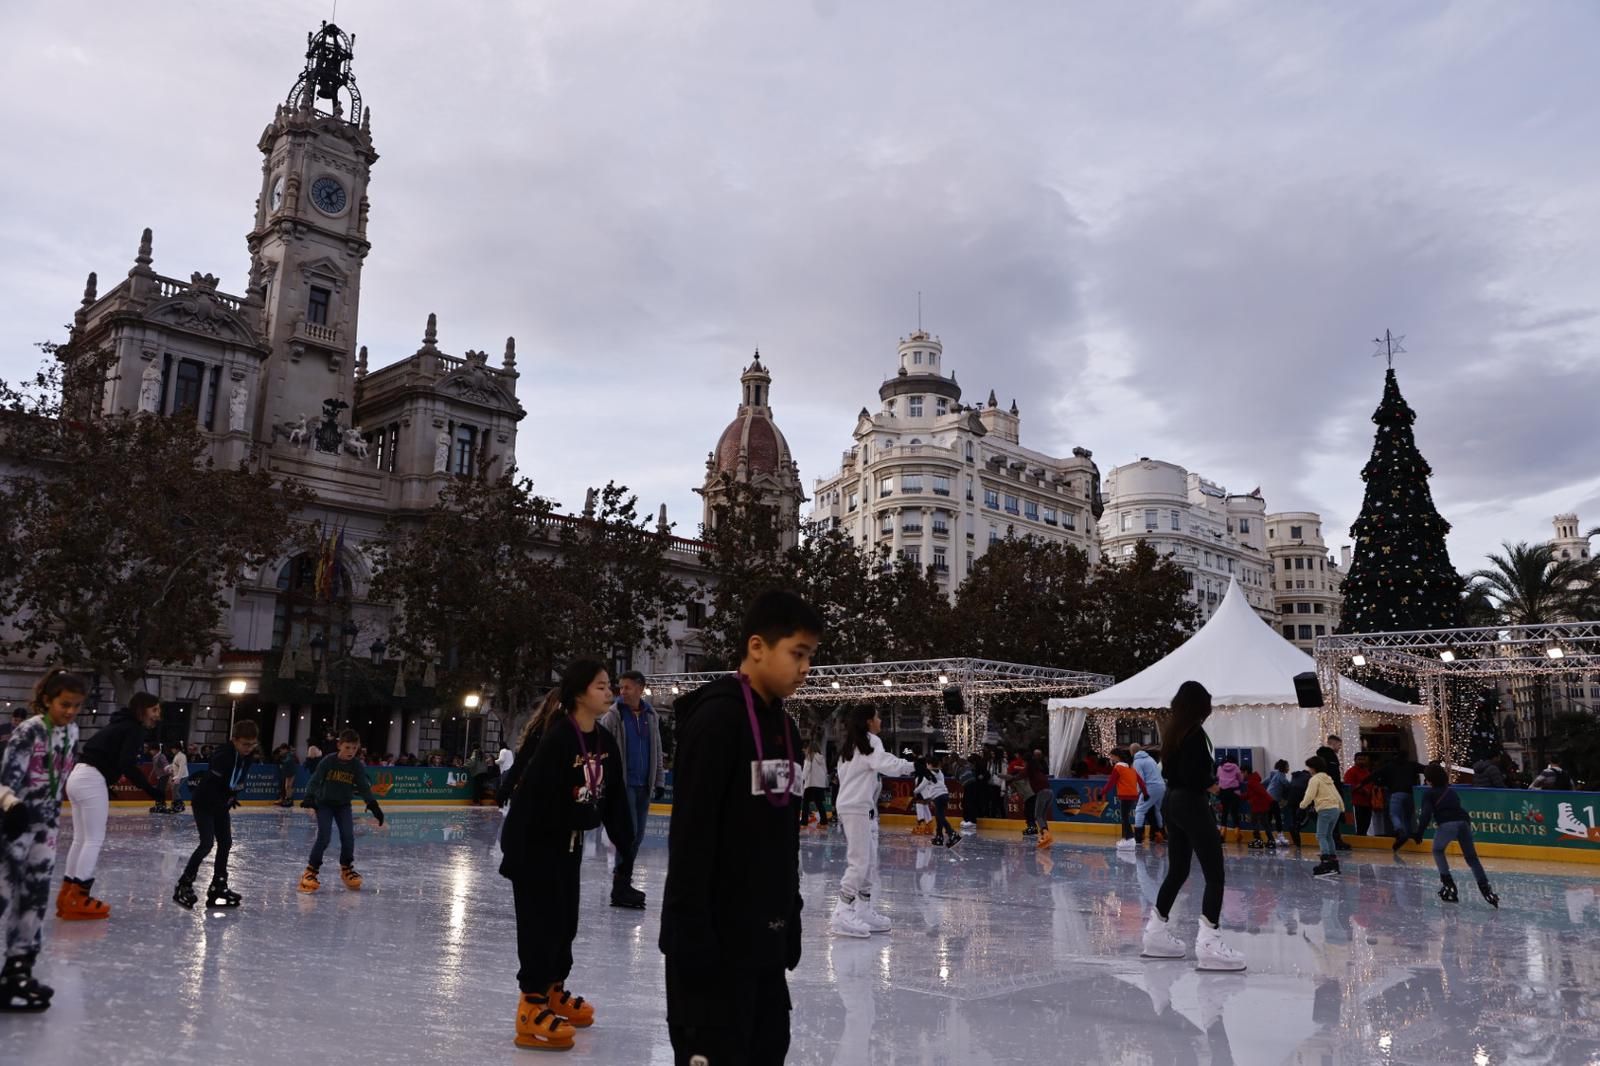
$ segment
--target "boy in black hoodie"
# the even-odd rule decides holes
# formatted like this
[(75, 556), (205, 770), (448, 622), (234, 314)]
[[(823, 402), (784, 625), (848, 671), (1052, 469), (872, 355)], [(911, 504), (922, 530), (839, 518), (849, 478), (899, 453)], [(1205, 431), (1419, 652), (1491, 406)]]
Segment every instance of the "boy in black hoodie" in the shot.
[(737, 674), (712, 682), (676, 702), (677, 748), (660, 946), (665, 958), (669, 1034), (679, 1066), (696, 1062), (760, 1065), (783, 1063), (790, 1043), (790, 1001), (784, 970), (794, 970), (800, 960), (799, 830), (801, 813), (800, 736), (781, 702), (803, 685), (824, 629), (816, 610), (792, 593), (771, 590), (757, 597), (742, 626), (743, 659)]
[(232, 844), (230, 810), (239, 805), (238, 794), (242, 792), (255, 757), (260, 730), (255, 722), (247, 720), (235, 723), (230, 744), (217, 746), (204, 774), (199, 776), (191, 791), (191, 805), (199, 836), (199, 843), (189, 859), (174, 892), (173, 901), (190, 910), (198, 899), (193, 887), (201, 862), (216, 847), (213, 875), (206, 897), (208, 907), (236, 907), (242, 898), (228, 887), (228, 859)]

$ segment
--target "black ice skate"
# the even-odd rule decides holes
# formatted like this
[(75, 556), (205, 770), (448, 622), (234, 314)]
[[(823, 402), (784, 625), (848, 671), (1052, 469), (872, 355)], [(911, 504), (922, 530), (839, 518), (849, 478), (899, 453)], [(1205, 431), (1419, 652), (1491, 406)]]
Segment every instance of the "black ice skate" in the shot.
[(1491, 885), (1487, 880), (1479, 880), (1478, 885), (1481, 894), (1485, 901), (1497, 909), (1499, 905), (1499, 896), (1493, 892)]
[(186, 909), (192, 909), (198, 901), (198, 897), (195, 891), (192, 879), (182, 878), (178, 882), (173, 895), (173, 901)]
[(226, 878), (218, 877), (212, 880), (207, 892), (207, 907), (238, 907), (242, 901), (242, 897), (229, 889)]
[(27, 954), (7, 959), (0, 973), (0, 1011), (11, 1012), (38, 1012), (49, 1008), (54, 989), (41, 983), (31, 974), (35, 955)]
[(1442, 880), (1442, 884), (1437, 894), (1443, 902), (1454, 903), (1459, 902), (1459, 894), (1455, 881), (1447, 874)]

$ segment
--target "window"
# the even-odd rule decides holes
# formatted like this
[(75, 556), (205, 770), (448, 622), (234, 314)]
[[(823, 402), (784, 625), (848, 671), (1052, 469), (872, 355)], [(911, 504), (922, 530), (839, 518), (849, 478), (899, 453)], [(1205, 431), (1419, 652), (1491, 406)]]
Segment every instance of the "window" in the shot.
[(951, 492), (950, 480), (948, 476), (936, 475), (932, 478), (932, 490), (934, 494), (944, 496), (949, 496)]
[(1170, 510), (1169, 515), (1170, 528), (1174, 531), (1181, 531), (1181, 513), (1177, 510)]
[(914, 566), (920, 566), (920, 547), (916, 546), (908, 546), (903, 549), (902, 555), (906, 562)]
[(306, 320), (309, 324), (326, 325), (328, 317), (331, 295), (330, 290), (312, 285), (309, 292)]
[(1293, 640), (1295, 639), (1295, 626), (1292, 624), (1282, 626), (1283, 634), (1286, 639)]
[(921, 513), (907, 511), (903, 514), (902, 523), (902, 529), (904, 532), (921, 534), (923, 527)]
[(1212, 555), (1208, 550), (1204, 554), (1204, 562), (1207, 567), (1211, 567), (1213, 565), (1212, 560)]
[(175, 414), (186, 413), (197, 416), (199, 410), (204, 379), (204, 366), (195, 360), (182, 359), (178, 361), (171, 413)]
[(968, 573), (972, 570), (974, 563), (974, 553), (969, 550), (966, 554), (966, 567)]
[(1306, 602), (1298, 602), (1294, 604), (1295, 612), (1303, 614), (1306, 613), (1311, 613), (1311, 604)]
[(970, 474), (966, 478), (966, 500), (970, 502), (974, 500), (974, 479)]
[(1313, 637), (1313, 627), (1310, 625), (1298, 625), (1298, 639), (1303, 640), (1311, 640)]
[(910, 417), (915, 418), (923, 417), (924, 399), (921, 395), (914, 395), (908, 398), (908, 413)]
[(947, 535), (949, 531), (948, 521), (944, 512), (938, 512), (933, 516), (932, 529), (935, 534), (943, 535)]
[(949, 403), (947, 398), (941, 397), (936, 399), (936, 415), (941, 416), (948, 414)]
[(848, 499), (848, 511), (853, 512), (859, 508), (859, 492), (850, 492)]
[(1155, 531), (1158, 527), (1158, 513), (1156, 509), (1146, 509), (1144, 512), (1144, 527), (1146, 531)]
[(1289, 535), (1291, 539), (1303, 539), (1303, 526), (1291, 526)]
[(1039, 506), (1037, 501), (1029, 500), (1024, 502), (1024, 514), (1026, 518), (1036, 521), (1039, 520)]
[(997, 490), (986, 490), (984, 494), (984, 506), (990, 509), (998, 509), (1000, 505), (999, 496)]
[(1013, 495), (1006, 495), (1005, 500), (1005, 509), (1007, 513), (1016, 514), (1020, 513), (1018, 497)]
[(1304, 590), (1306, 587), (1306, 582), (1303, 580), (1295, 580), (1295, 588), (1298, 590)]
[(941, 547), (934, 547), (932, 555), (932, 565), (935, 571), (940, 572), (948, 572), (947, 558), (945, 549)]
[(697, 653), (686, 653), (684, 659), (684, 671), (692, 673), (706, 672), (712, 667), (712, 660), (708, 655)]
[(974, 444), (970, 441), (965, 442), (965, 455), (966, 461), (970, 463), (974, 461)]
[(1123, 512), (1120, 517), (1120, 532), (1131, 532), (1133, 527), (1133, 516), (1131, 512)]
[(906, 475), (902, 477), (902, 491), (906, 493), (920, 492), (922, 488), (922, 479), (921, 475)]
[(704, 629), (707, 615), (705, 605), (698, 601), (691, 601), (687, 606), (686, 627), (692, 630)]
[(1228, 571), (1232, 575), (1235, 571), (1235, 560), (1231, 558), (1227, 559)]
[(1322, 636), (1326, 635), (1326, 626), (1320, 624), (1314, 626), (1315, 634), (1318, 636)]
[(1313, 604), (1313, 613), (1319, 613), (1317, 614), (1325, 613), (1324, 604), (1320, 603)]
[(215, 429), (215, 416), (220, 388), (221, 367), (217, 365), (210, 366), (207, 382), (205, 399), (202, 405), (203, 425), (208, 430)]
[(1057, 509), (1046, 506), (1043, 513), (1043, 520), (1046, 524), (1053, 525), (1057, 525)]
[(923, 354), (920, 350), (914, 352), (914, 356), (913, 361), (915, 365), (921, 365), (923, 361)]
[(881, 533), (885, 535), (892, 535), (894, 528), (894, 516), (892, 512), (886, 512), (881, 516), (880, 527)]
[(878, 494), (880, 498), (891, 496), (894, 490), (893, 477), (880, 478)]
[(1299, 570), (1304, 569), (1305, 559), (1296, 557), (1294, 560), (1294, 569)]
[(1286, 572), (1291, 569), (1291, 560), (1286, 557), (1283, 561), (1283, 568)]
[(455, 456), (453, 470), (457, 475), (472, 475), (475, 471), (477, 432), (474, 427), (466, 425), (458, 425), (455, 430)]
[(1242, 534), (1248, 534), (1250, 531), (1250, 520), (1247, 518), (1241, 518), (1239, 521), (1239, 532)]
[(1268, 526), (1267, 532), (1269, 539), (1275, 538), (1275, 527)]
[(1062, 517), (1062, 525), (1064, 529), (1073, 530), (1076, 528), (1076, 514), (1073, 512), (1065, 512)]
[(989, 524), (989, 531), (988, 543), (992, 545), (998, 542), (999, 538), (997, 527), (993, 524)]

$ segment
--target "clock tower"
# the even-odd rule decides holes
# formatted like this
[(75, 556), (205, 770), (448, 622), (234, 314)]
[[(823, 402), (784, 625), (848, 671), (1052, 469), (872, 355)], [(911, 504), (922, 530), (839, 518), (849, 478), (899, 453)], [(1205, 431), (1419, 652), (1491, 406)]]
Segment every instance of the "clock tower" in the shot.
[(368, 183), (377, 154), (372, 147), (369, 112), (364, 109), (351, 67), (354, 38), (327, 22), (309, 36), (305, 68), (258, 142), (263, 158), (262, 181), (253, 228), (246, 239), (251, 256), (250, 290), (264, 305), (263, 329), (270, 351), (255, 412), (262, 436), (272, 442), (302, 417), (315, 421), (327, 401), (355, 404), (355, 347), (362, 264), (371, 247), (367, 239)]

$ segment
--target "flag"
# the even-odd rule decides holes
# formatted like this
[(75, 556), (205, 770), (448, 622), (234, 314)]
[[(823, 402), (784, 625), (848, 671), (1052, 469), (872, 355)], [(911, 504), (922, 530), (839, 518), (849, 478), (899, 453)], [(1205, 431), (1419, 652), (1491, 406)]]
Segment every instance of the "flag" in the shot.
[(343, 573), (342, 554), (347, 522), (340, 526), (330, 552), (329, 573), (329, 590), (328, 599), (334, 599), (342, 590), (342, 577)]

